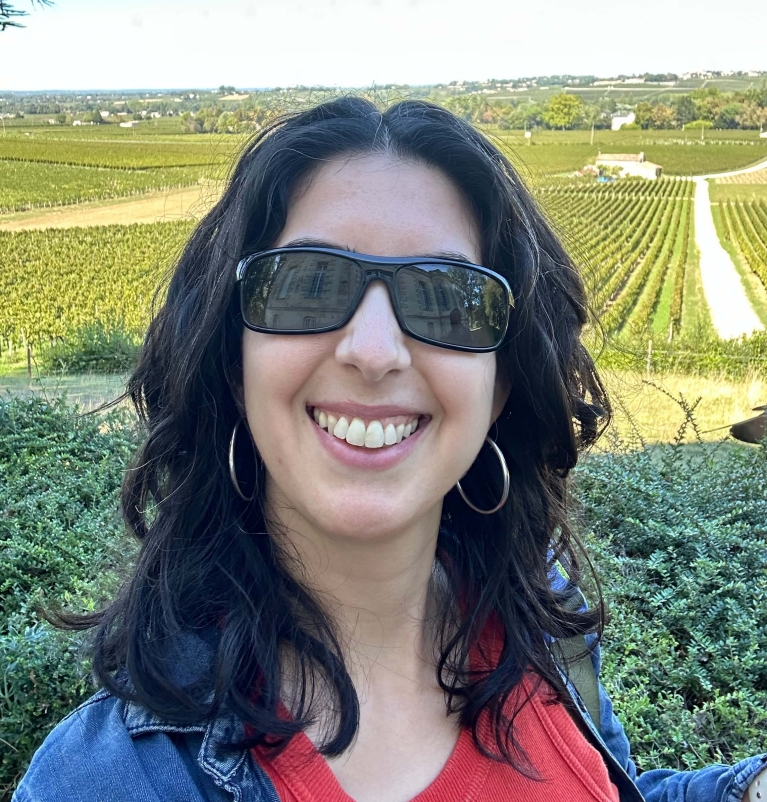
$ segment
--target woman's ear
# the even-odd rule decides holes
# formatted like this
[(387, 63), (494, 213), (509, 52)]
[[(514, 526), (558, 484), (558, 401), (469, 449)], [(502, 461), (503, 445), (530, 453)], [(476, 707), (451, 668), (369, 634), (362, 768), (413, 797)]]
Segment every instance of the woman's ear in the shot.
[(496, 357), (496, 378), (493, 397), (492, 414), (492, 422), (495, 423), (503, 410), (508, 399), (512, 388), (511, 381), (505, 365)]

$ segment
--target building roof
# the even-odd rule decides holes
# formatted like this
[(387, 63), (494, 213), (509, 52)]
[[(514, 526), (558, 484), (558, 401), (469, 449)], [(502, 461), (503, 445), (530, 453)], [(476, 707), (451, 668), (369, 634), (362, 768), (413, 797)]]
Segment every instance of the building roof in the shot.
[(597, 160), (632, 162), (644, 162), (644, 153), (610, 154), (604, 154), (600, 153), (597, 157)]

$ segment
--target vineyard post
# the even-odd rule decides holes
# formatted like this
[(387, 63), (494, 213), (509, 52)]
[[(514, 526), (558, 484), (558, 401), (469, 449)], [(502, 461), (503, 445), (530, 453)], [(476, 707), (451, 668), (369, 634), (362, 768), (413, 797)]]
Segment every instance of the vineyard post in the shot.
[(26, 350), (27, 352), (27, 375), (29, 380), (31, 380), (32, 376), (31, 342), (28, 341)]
[(652, 338), (649, 338), (648, 343), (647, 355), (646, 364), (646, 372), (649, 377), (651, 370), (652, 348), (653, 343)]

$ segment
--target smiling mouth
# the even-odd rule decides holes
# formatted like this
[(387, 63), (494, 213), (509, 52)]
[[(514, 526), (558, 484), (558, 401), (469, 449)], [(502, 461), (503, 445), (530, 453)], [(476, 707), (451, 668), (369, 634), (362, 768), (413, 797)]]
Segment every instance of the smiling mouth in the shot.
[(359, 417), (349, 417), (311, 406), (307, 411), (319, 427), (326, 430), (335, 437), (353, 446), (370, 449), (386, 448), (400, 443), (414, 433), (419, 425), (429, 420), (428, 416), (413, 415), (388, 417), (381, 419), (372, 419), (367, 421)]

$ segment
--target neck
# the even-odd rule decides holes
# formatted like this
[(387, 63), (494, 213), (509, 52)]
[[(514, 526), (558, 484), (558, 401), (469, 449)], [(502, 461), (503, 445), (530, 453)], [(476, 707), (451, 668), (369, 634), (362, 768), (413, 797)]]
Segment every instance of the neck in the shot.
[(272, 498), (269, 507), (272, 532), (288, 558), (288, 568), (298, 580), (312, 591), (336, 624), (350, 671), (366, 673), (373, 663), (412, 675), (413, 680), (424, 671), (424, 663), (433, 674), (434, 640), (429, 622), (434, 610), (435, 555), (442, 505), (437, 506), (406, 528), (374, 539), (339, 537), (319, 529), (296, 512), (287, 510)]

